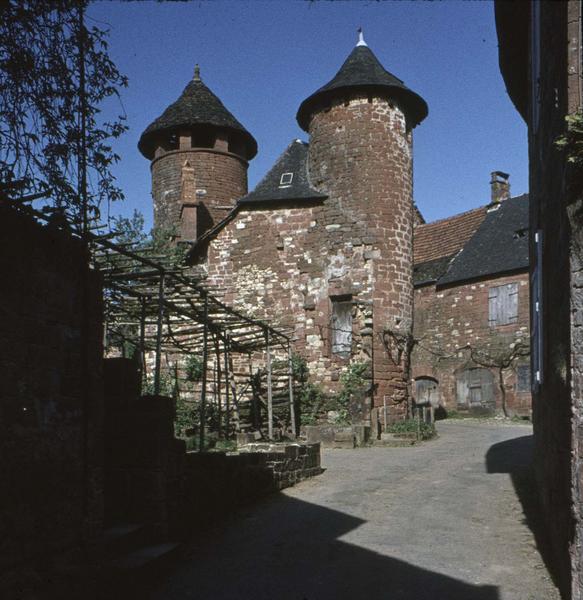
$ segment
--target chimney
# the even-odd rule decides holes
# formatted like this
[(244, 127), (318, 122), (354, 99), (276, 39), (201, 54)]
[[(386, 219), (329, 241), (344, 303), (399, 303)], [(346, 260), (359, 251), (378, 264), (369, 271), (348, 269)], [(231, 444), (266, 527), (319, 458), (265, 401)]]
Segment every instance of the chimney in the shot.
[(491, 187), (491, 204), (498, 204), (501, 202), (510, 198), (510, 193), (509, 174), (501, 171), (495, 171), (491, 173), (491, 179), (490, 183)]
[(198, 214), (198, 204), (196, 198), (194, 170), (188, 161), (185, 161), (182, 168), (181, 177), (181, 183), (180, 202), (181, 206), (180, 223), (180, 237), (181, 241), (195, 242), (197, 238)]

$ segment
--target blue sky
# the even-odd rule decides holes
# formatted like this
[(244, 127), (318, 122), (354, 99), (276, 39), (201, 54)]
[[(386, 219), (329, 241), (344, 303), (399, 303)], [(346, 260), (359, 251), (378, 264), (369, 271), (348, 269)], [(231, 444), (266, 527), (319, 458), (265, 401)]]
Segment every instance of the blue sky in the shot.
[[(498, 64), (493, 2), (352, 1), (262, 2), (95, 2), (89, 7), (88, 18), (110, 26), (110, 54), (122, 72), (129, 77), (129, 86), (121, 95), (130, 130), (114, 147), (122, 159), (114, 171), (127, 200), (112, 207), (112, 214), (130, 214), (135, 207), (143, 213), (149, 228), (152, 216), (149, 163), (136, 149), (141, 132), (177, 98), (192, 76), (195, 62), (200, 64), (202, 79), (258, 141), (259, 153), (249, 166), (249, 184), (252, 189), (293, 138), (308, 139), (294, 118), (301, 101), (333, 77), (357, 41), (356, 29), (362, 25), (366, 41), (385, 67), (423, 97), (429, 105), (429, 117), (414, 130), (414, 198), (428, 222), (489, 202), (489, 173), (496, 169), (510, 173), (513, 196), (528, 191), (526, 128), (506, 94)], [(104, 114), (120, 109), (119, 104), (106, 106)]]

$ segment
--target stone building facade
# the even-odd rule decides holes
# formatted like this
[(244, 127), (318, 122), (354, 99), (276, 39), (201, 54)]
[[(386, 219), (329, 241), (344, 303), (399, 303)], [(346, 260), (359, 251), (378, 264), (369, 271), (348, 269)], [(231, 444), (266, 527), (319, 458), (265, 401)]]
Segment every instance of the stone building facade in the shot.
[[(483, 320), (489, 299), (482, 299), (488, 278), (501, 277), (499, 284), (520, 285), (520, 317), (496, 331), (506, 344), (508, 337), (528, 335), (525, 288), (527, 262), (468, 274), (462, 284), (480, 288), (465, 292), (458, 305), (460, 338), (456, 339), (445, 305), (457, 296), (463, 277), (442, 290), (438, 280), (457, 266), (456, 256), (477, 231), (491, 205), (477, 210), (470, 226), (444, 254), (443, 235), (465, 219), (463, 215), (437, 226), (426, 224), (413, 202), (412, 177), (412, 131), (427, 115), (427, 103), (381, 65), (362, 37), (333, 79), (302, 102), (296, 117), (310, 141), (293, 140), (252, 193), (246, 193), (246, 163), (256, 152), (256, 142), (201, 81), (198, 73), (182, 94), (142, 135), (139, 148), (152, 162), (153, 191), (156, 225), (175, 224), (175, 240), (192, 242), (188, 260), (216, 294), (236, 308), (285, 328), (293, 340), (294, 350), (306, 359), (312, 378), (327, 392), (339, 391), (341, 377), (353, 363), (366, 363), (370, 387), (360, 409), (360, 419), (366, 422), (387, 404), (390, 418), (402, 418), (412, 398), (433, 381), (442, 383), (432, 402), (449, 408), (470, 409), (470, 404), (457, 401), (456, 372), (479, 357), (444, 359), (434, 366), (416, 338), (430, 337), (442, 343), (445, 354), (462, 341), (481, 341), (492, 336), (492, 326), (463, 324), (478, 317)], [(513, 404), (512, 411), (529, 415), (529, 394), (516, 391), (516, 360), (503, 373), (503, 387), (491, 386), (493, 402), (480, 402), (480, 408), (494, 409)], [(418, 279), (426, 270), (436, 260), (443, 269), (431, 280)], [(496, 178), (492, 187), (502, 195), (508, 184)], [(424, 323), (422, 330), (413, 327), (414, 320)], [(422, 270), (414, 275), (414, 261)], [(492, 381), (497, 369), (489, 368)], [(466, 333), (474, 326), (481, 332)]]
[[(528, 127), (530, 186), (530, 238), (532, 262), (530, 269), (532, 296), (531, 309), (533, 380), (533, 413), (535, 460), (539, 497), (543, 513), (543, 543), (549, 565), (565, 599), (580, 600), (583, 596), (583, 243), (583, 191), (580, 156), (574, 153), (574, 144), (582, 139), (569, 131), (565, 116), (580, 115), (583, 107), (582, 20), (582, 4), (580, 0), (572, 1), (519, 3), (496, 2), (496, 24), (498, 33), (500, 67), (510, 97)], [(563, 149), (555, 142), (565, 134), (570, 143)]]
[(502, 412), (509, 416), (530, 416), (531, 386), (529, 350), (528, 211), (528, 196), (509, 198), (508, 182), (504, 177), (505, 189), (503, 194), (498, 193), (500, 174), (494, 172), (492, 182), (492, 201), (487, 205), (437, 222), (419, 225), (415, 230), (414, 303), (414, 335), (415, 345), (412, 362), (416, 402), (441, 406), (447, 411)]

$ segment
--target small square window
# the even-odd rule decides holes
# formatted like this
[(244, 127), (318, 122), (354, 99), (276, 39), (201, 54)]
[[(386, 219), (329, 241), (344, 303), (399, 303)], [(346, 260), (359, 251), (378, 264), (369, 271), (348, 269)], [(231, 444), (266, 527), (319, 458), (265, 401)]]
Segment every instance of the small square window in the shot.
[(280, 182), (280, 186), (290, 186), (293, 180), (293, 173), (287, 172), (289, 173), (284, 173), (281, 175)]

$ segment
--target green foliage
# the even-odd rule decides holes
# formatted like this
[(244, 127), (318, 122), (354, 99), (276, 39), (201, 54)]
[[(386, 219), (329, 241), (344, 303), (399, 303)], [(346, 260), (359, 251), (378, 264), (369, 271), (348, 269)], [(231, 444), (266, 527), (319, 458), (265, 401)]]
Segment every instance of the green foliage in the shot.
[(340, 380), (342, 387), (338, 394), (326, 395), (320, 386), (308, 381), (309, 375), (309, 370), (305, 359), (298, 355), (292, 355), (292, 369), (294, 380), (296, 384), (296, 397), (298, 401), (300, 412), (300, 420), (302, 425), (316, 424), (320, 418), (324, 416), (327, 411), (334, 411), (338, 413), (335, 423), (340, 424), (350, 424), (349, 406), (351, 397), (359, 394), (363, 394), (368, 386), (367, 372), (370, 366), (366, 363), (354, 363), (349, 366), (346, 372), (342, 374)]
[(360, 362), (350, 364), (347, 370), (341, 375), (340, 380), (342, 386), (338, 394), (333, 397), (329, 403), (334, 408), (329, 408), (336, 411), (340, 414), (335, 421), (339, 424), (350, 424), (350, 415), (349, 411), (350, 405), (350, 401), (353, 396), (360, 396), (364, 395), (369, 383), (366, 377), (369, 367), (368, 363)]
[(297, 354), (292, 354), (292, 373), (294, 382), (296, 402), (300, 418), (301, 425), (311, 425), (316, 423), (319, 415), (323, 412), (326, 402), (325, 395), (320, 387), (308, 381), (309, 377), (309, 370), (306, 360), (301, 356)]
[(186, 358), (184, 367), (185, 371), (185, 377), (187, 381), (191, 382), (195, 382), (200, 381), (202, 377), (204, 364), (202, 360), (199, 356), (194, 355), (190, 355)]
[(567, 129), (566, 133), (559, 137), (555, 142), (556, 146), (560, 148), (566, 152), (568, 162), (579, 166), (583, 166), (583, 112), (580, 108), (575, 114), (565, 116), (565, 120), (567, 124)]
[[(174, 376), (169, 373), (160, 372), (160, 387), (159, 396), (176, 397), (176, 392), (177, 383), (175, 380)], [(144, 380), (142, 387), (142, 395), (154, 395), (155, 393), (153, 375)]]
[[(8, 0), (2, 4), (0, 24), (0, 165), (0, 181), (4, 183), (21, 180), (24, 193), (52, 193), (57, 205), (71, 209), (76, 217), (81, 217), (79, 165), (84, 162), (88, 172), (88, 216), (98, 216), (100, 202), (123, 199), (123, 194), (116, 184), (111, 168), (120, 158), (113, 150), (111, 142), (126, 132), (125, 115), (108, 122), (101, 118), (101, 105), (109, 99), (119, 95), (119, 89), (127, 85), (127, 78), (120, 74), (108, 55), (107, 30), (96, 27), (93, 23), (88, 27), (83, 15), (89, 0), (55, 0), (48, 2), (33, 0)], [(81, 113), (85, 122), (85, 149), (82, 138)], [(81, 95), (82, 64), (84, 68), (85, 94)]]
[(300, 411), (300, 419), (302, 425), (311, 425), (317, 423), (318, 418), (324, 411), (327, 405), (327, 400), (321, 388), (313, 383), (307, 382), (300, 388), (298, 396)]
[(422, 421), (418, 421), (415, 419), (405, 419), (407, 420), (399, 421), (387, 427), (387, 432), (390, 433), (400, 434), (405, 433), (417, 433), (418, 427), (421, 439), (426, 440), (433, 438), (436, 434), (435, 426), (432, 424), (428, 424)]
[(113, 229), (116, 233), (115, 242), (121, 244), (144, 245), (147, 240), (147, 236), (144, 230), (144, 217), (142, 213), (135, 209), (131, 218), (127, 218), (119, 216), (113, 218)]
[(175, 434), (178, 437), (184, 437), (192, 434), (195, 426), (199, 424), (200, 418), (199, 402), (188, 401), (179, 396), (176, 400), (176, 407), (174, 424)]

